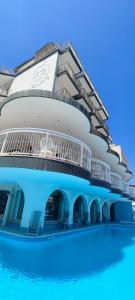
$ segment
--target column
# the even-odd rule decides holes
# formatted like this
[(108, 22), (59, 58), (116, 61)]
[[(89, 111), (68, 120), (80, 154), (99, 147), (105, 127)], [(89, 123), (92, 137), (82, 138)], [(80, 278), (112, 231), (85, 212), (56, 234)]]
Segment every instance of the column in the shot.
[(20, 204), (21, 194), (21, 190), (17, 191), (16, 190), (15, 197), (15, 203), (14, 208), (12, 214), (12, 219), (16, 220), (18, 212), (19, 204)]
[[(40, 213), (39, 214), (39, 224), (37, 224), (37, 228), (38, 232), (42, 232), (44, 227), (44, 220), (46, 204), (49, 196), (51, 194), (50, 187), (45, 185), (46, 184), (35, 183), (37, 182), (30, 183), (32, 182), (28, 182), (23, 186), (24, 198), (24, 208), (22, 216), (21, 225), (21, 231), (23, 232), (27, 232), (32, 222), (33, 214), (36, 212)], [(41, 212), (41, 216), (40, 214)]]
[(7, 222), (9, 214), (9, 211), (11, 206), (11, 202), (13, 198), (14, 194), (13, 192), (10, 192), (8, 196), (8, 198), (6, 206), (4, 215), (3, 219), (2, 226), (5, 226)]

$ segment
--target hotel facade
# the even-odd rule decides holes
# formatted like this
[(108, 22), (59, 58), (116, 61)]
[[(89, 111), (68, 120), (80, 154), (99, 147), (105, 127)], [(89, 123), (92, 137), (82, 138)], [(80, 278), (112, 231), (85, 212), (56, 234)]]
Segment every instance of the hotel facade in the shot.
[(133, 222), (133, 217), (132, 203), (135, 199), (135, 187), (129, 183), (133, 173), (129, 170), (127, 161), (120, 146), (113, 144), (107, 124), (108, 113), (104, 105), (71, 44), (65, 46), (49, 43), (35, 53), (32, 58), (13, 70), (1, 69), (0, 74), (0, 224), (1, 228), (22, 233), (30, 233), (43, 234), (51, 231), (96, 224), (108, 223)]

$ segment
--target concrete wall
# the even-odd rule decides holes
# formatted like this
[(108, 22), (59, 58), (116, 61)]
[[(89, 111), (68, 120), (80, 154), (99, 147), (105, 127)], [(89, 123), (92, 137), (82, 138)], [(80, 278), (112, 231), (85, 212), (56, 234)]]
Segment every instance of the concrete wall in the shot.
[(122, 201), (124, 202), (116, 202), (115, 205), (115, 221), (117, 222), (124, 221), (131, 222), (133, 221), (133, 217), (132, 202), (126, 202)]
[[(59, 172), (44, 171), (16, 168), (0, 168), (0, 184), (4, 189), (4, 184), (12, 186), (12, 187), (23, 191), (24, 195), (24, 206), (21, 223), (21, 230), (25, 231), (29, 228), (32, 216), (35, 211), (41, 214), (40, 224), (41, 231), (44, 226), (44, 221), (46, 205), (48, 198), (51, 194), (57, 190), (60, 191), (63, 196), (64, 200), (66, 204), (65, 209), (67, 210), (65, 211), (67, 218), (66, 223), (71, 227), (73, 223), (73, 214), (74, 204), (77, 198), (81, 197), (83, 202), (84, 208), (83, 214), (85, 217), (85, 223), (91, 223), (90, 214), (91, 203), (95, 200), (97, 201), (99, 218), (99, 222), (102, 222), (102, 206), (105, 201), (108, 205), (116, 200), (113, 200), (114, 194), (112, 194), (112, 198), (108, 198), (111, 197), (109, 190), (99, 187), (90, 185), (89, 181), (85, 179), (71, 175), (58, 173)], [(124, 221), (133, 221), (132, 207), (131, 202), (127, 202), (123, 200), (123, 202), (117, 201), (115, 204), (115, 222)], [(6, 223), (6, 219), (9, 214), (10, 207), (6, 209), (4, 218)]]
[(9, 91), (9, 95), (13, 93), (17, 92), (21, 90), (36, 89), (40, 89), (45, 90), (52, 91), (54, 82), (55, 75), (55, 71), (57, 62), (58, 53), (56, 53), (39, 62), (22, 73), (15, 78), (13, 82)]

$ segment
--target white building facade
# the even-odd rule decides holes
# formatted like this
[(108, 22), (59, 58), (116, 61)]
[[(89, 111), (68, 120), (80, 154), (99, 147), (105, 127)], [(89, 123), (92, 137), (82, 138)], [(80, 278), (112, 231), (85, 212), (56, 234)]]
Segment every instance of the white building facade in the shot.
[(120, 147), (113, 144), (106, 122), (108, 118), (108, 113), (98, 94), (83, 67), (75, 51), (70, 43), (64, 47), (51, 42), (38, 51), (30, 60), (25, 62), (10, 73), (6, 70), (0, 70), (0, 180), (0, 222), (2, 227), (13, 228), (18, 232), (37, 232), (41, 234), (52, 230), (103, 223), (116, 222), (133, 222), (132, 202), (135, 198), (135, 188), (129, 184), (132, 174), (128, 167), (128, 163)]

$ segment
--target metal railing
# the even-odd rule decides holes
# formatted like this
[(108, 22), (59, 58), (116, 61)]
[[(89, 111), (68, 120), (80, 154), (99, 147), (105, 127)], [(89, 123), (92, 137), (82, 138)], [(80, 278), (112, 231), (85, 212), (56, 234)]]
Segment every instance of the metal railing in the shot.
[(60, 132), (56, 132), (51, 130), (26, 128), (18, 128), (16, 129), (4, 130), (0, 132), (0, 157), (8, 156), (35, 157), (56, 160), (74, 164), (90, 171), (91, 171), (93, 178), (105, 181), (106, 182), (111, 183), (112, 188), (121, 190), (124, 194), (129, 195), (133, 198), (135, 198), (135, 189), (131, 186), (129, 187), (128, 183), (122, 181), (121, 176), (115, 173), (110, 172), (110, 166), (104, 162), (93, 158), (91, 160), (91, 151), (89, 147), (84, 143), (78, 139)]
[(62, 133), (49, 130), (41, 130), (36, 129), (24, 128), (17, 129), (5, 130), (0, 133), (0, 156), (23, 156), (53, 159), (66, 162), (69, 162), (82, 167), (90, 171), (91, 169), (91, 151), (89, 147), (78, 139)]
[(123, 181), (123, 193), (127, 195), (129, 195), (129, 184), (127, 182)]
[(4, 87), (0, 87), (0, 96), (7, 96), (7, 91)]
[(135, 198), (135, 188), (131, 186), (129, 186), (129, 193), (130, 197)]
[(110, 174), (111, 176), (111, 184), (112, 188), (118, 189), (122, 191), (123, 189), (122, 179), (121, 176), (115, 173), (110, 172), (112, 173)]
[(92, 158), (91, 163), (91, 168), (92, 176), (93, 178), (102, 180), (110, 183), (111, 182), (110, 177), (110, 169), (109, 165), (108, 165), (105, 163), (99, 160)]

